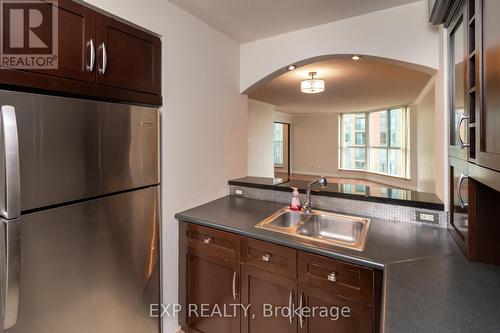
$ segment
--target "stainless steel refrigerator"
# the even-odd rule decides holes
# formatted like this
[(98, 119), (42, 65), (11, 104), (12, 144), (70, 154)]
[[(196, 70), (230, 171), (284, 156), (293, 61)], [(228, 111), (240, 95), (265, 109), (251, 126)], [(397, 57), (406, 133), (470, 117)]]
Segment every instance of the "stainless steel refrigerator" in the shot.
[(0, 302), (3, 332), (12, 333), (151, 333), (160, 331), (160, 319), (149, 317), (150, 304), (160, 301), (159, 218), (159, 111), (151, 108), (0, 90), (0, 219)]

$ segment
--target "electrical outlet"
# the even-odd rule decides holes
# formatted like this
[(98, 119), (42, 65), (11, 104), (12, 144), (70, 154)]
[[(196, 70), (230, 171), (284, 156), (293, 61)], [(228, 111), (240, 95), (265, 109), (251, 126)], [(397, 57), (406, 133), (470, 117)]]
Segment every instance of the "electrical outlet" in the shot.
[(243, 196), (243, 190), (239, 189), (235, 189), (235, 191), (234, 195), (237, 196)]
[(438, 224), (438, 214), (434, 213), (432, 213), (416, 211), (416, 220), (420, 222), (429, 223)]

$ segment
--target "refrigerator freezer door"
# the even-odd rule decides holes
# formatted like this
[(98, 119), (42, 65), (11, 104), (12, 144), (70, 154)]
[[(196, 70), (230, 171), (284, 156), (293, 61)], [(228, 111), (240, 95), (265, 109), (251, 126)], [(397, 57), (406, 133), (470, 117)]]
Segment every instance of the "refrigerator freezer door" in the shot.
[(150, 303), (159, 303), (159, 217), (158, 186), (111, 196), (105, 198), (24, 215), (21, 218), (21, 274), (19, 312), (16, 325), (4, 331), (8, 333), (107, 333), (111, 332), (130, 333), (158, 333), (160, 329), (159, 319), (149, 317)]
[(14, 105), (18, 131), (21, 190), (21, 210), (24, 211), (131, 189), (159, 184), (159, 114), (158, 109), (143, 107), (101, 102), (0, 90), (0, 105)]

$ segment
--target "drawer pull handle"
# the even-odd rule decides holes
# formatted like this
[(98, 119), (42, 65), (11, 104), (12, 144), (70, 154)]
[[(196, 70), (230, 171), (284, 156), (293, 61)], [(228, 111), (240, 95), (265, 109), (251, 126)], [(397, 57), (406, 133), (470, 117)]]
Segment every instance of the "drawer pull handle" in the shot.
[(338, 282), (336, 280), (336, 272), (334, 272), (330, 273), (327, 277), (328, 281), (334, 282)]
[(269, 262), (270, 260), (271, 255), (270, 254), (266, 254), (262, 256), (262, 260), (265, 262)]
[(208, 237), (208, 238), (203, 239), (203, 243), (208, 244), (210, 244), (212, 242), (212, 238)]

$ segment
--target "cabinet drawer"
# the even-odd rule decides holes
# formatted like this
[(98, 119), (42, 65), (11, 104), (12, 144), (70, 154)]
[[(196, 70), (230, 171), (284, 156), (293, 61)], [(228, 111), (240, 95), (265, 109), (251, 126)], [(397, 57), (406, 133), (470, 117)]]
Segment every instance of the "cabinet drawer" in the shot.
[(234, 234), (198, 225), (185, 222), (181, 222), (180, 227), (180, 242), (192, 248), (202, 250), (208, 254), (220, 256), (224, 258), (239, 261), (239, 251), (240, 245), (239, 236)]
[(242, 262), (280, 275), (295, 279), (296, 278), (297, 260), (297, 251), (290, 248), (278, 245), (249, 238), (242, 238), (242, 255), (241, 253)]
[(315, 287), (371, 305), (374, 303), (374, 271), (371, 269), (319, 256), (306, 253), (299, 251), (298, 256), (298, 279), (302, 282)]

